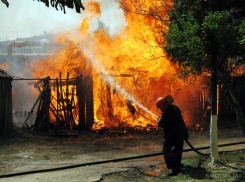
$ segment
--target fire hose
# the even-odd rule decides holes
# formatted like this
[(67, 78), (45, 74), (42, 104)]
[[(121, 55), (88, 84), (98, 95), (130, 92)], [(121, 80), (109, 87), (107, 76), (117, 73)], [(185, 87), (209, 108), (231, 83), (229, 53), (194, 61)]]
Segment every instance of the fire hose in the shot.
[[(132, 102), (133, 101), (129, 100), (128, 99), (127, 106), (132, 114), (138, 113), (138, 114), (151, 121), (156, 122), (157, 122), (157, 121), (150, 119), (142, 114), (138, 112), (132, 104)], [(185, 141), (191, 149), (197, 153), (197, 154), (205, 156), (209, 156), (211, 154), (205, 154), (200, 152), (195, 148), (193, 146), (188, 140), (189, 139), (185, 139)]]
[[(4, 178), (9, 177), (24, 175), (38, 173), (55, 171), (69, 169), (75, 168), (77, 167), (81, 167), (85, 166), (102, 164), (106, 163), (123, 161), (128, 160), (143, 158), (147, 157), (151, 157), (160, 155), (164, 155), (163, 154), (162, 152), (158, 153), (150, 154), (145, 155), (128, 157), (116, 159), (107, 160), (91, 162), (87, 163), (71, 165), (67, 166), (59, 167), (55, 168), (47, 169), (36, 170), (23, 172), (8, 174), (0, 175), (0, 178)], [(198, 150), (209, 149), (210, 147), (211, 146), (204, 147), (194, 148), (190, 142), (186, 139), (186, 142), (191, 149), (186, 149), (181, 151), (184, 152), (193, 151), (200, 155), (207, 156), (211, 154), (205, 154), (198, 151)], [(133, 107), (132, 107), (131, 103), (128, 103), (128, 106), (133, 115), (135, 112), (152, 121), (153, 121), (142, 114), (136, 111), (137, 110)], [(234, 143), (218, 145), (218, 147), (230, 146), (232, 145), (245, 144), (245, 142), (238, 142)], [(224, 152), (223, 150), (222, 152), (218, 152), (220, 153)], [(154, 121), (156, 122), (155, 119)]]
[[(196, 148), (193, 147), (193, 145), (188, 141), (188, 139), (185, 139), (185, 141), (192, 150), (195, 151), (197, 154), (199, 154), (199, 155), (203, 155), (203, 156), (209, 156), (210, 154), (204, 154), (204, 153), (199, 152)], [(145, 117), (145, 118), (150, 120), (150, 119), (144, 116), (145, 116), (136, 111), (137, 113), (143, 116), (143, 117)], [(152, 120), (151, 120), (152, 121)], [(156, 121), (155, 121), (156, 122)]]
[[(34, 170), (30, 171), (21, 172), (8, 174), (0, 175), (0, 178), (12, 177), (17, 176), (31, 174), (46, 172), (56, 171), (61, 170), (71, 169), (73, 168), (87, 166), (103, 164), (113, 162), (118, 162), (128, 160), (143, 158), (147, 157), (151, 157), (156, 156), (163, 155), (162, 151), (161, 153), (145, 154), (147, 155), (135, 156), (122, 158), (114, 159), (99, 161), (85, 163), (72, 165), (60, 167), (47, 169)], [(245, 144), (245, 142), (235, 142), (237, 143), (222, 144), (217, 146), (220, 147), (230, 146), (232, 145)], [(203, 147), (197, 148), (199, 150), (208, 149), (211, 147), (209, 146), (205, 146), (207, 147)], [(191, 149), (186, 149), (182, 151), (184, 152), (188, 152), (193, 150)], [(223, 152), (218, 152), (221, 153), (226, 151), (221, 151)]]
[(211, 154), (205, 154), (200, 152), (195, 148), (194, 148), (190, 142), (186, 139), (185, 140), (185, 141), (191, 149), (197, 153), (197, 154), (205, 156), (209, 156)]

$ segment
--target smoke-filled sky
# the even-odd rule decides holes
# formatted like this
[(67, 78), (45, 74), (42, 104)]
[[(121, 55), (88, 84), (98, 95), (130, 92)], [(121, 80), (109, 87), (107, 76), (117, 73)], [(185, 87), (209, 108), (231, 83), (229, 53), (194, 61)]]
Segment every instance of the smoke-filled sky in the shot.
[[(36, 1), (30, 0), (8, 0), (9, 4), (10, 4), (8, 9), (1, 1), (0, 4), (0, 41), (13, 40), (17, 38), (24, 38), (46, 34), (53, 34), (61, 32), (75, 29), (81, 22), (85, 17), (89, 16), (85, 11), (81, 11), (82, 14), (76, 13), (75, 9), (66, 8), (66, 15), (59, 8), (59, 11), (52, 7), (46, 7), (44, 3)], [(119, 4), (114, 0), (98, 0), (98, 2), (102, 2), (101, 11), (101, 16), (99, 20), (102, 21), (109, 30), (110, 35), (113, 35), (126, 25), (122, 10), (119, 9)], [(90, 30), (92, 31), (98, 29), (98, 19), (94, 18), (90, 23)], [(86, 9), (85, 1), (83, 0), (85, 7)]]

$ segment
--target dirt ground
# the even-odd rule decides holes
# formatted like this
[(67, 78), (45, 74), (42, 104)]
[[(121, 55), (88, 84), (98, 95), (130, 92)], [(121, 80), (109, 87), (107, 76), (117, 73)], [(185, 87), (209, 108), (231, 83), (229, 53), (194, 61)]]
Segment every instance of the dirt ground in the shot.
[[(9, 181), (82, 181), (86, 182), (95, 181), (101, 181), (105, 182), (114, 181), (160, 181), (166, 179), (166, 166), (162, 155), (143, 158), (112, 163), (106, 163), (86, 166), (63, 170), (57, 170), (50, 172), (41, 172), (24, 175), (17, 175), (17, 173), (55, 168), (65, 166), (76, 165), (91, 162), (137, 156), (149, 154), (160, 153), (162, 149), (163, 134), (163, 130), (139, 131), (120, 132), (118, 131), (70, 131), (62, 130), (55, 132), (51, 131), (47, 134), (28, 133), (27, 131), (15, 128), (14, 136), (10, 137), (1, 138), (0, 146), (0, 182)], [(218, 127), (219, 131), (218, 136), (219, 140), (219, 144), (223, 144), (237, 142), (245, 142), (245, 139), (241, 131), (235, 122), (231, 122), (227, 125), (221, 124)], [(194, 127), (189, 129), (190, 141), (195, 147), (209, 146), (209, 129), (207, 128), (201, 131)], [(227, 151), (245, 149), (245, 144), (241, 145), (237, 145), (219, 148), (220, 151)], [(187, 159), (197, 155), (193, 152), (185, 152), (182, 159)], [(8, 174), (16, 174), (16, 176), (6, 177), (1, 176)], [(209, 154), (209, 149), (201, 151)], [(189, 149), (186, 143), (184, 149)], [(195, 177), (200, 180), (200, 176)]]

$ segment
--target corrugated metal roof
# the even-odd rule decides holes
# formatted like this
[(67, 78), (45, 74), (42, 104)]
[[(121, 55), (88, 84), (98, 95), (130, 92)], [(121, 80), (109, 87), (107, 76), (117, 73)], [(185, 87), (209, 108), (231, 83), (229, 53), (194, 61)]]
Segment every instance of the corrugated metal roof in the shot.
[(1, 69), (0, 70), (0, 77), (13, 78), (15, 76), (13, 76), (7, 72)]

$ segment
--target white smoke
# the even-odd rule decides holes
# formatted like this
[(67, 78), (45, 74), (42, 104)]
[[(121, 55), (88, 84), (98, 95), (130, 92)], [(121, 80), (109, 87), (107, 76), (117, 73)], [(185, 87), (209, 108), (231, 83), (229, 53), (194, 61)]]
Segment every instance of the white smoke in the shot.
[[(81, 11), (82, 14), (76, 13), (75, 9), (66, 8), (66, 15), (59, 8), (59, 11), (52, 7), (46, 7), (44, 3), (36, 1), (27, 0), (23, 0), (19, 1), (9, 0), (9, 8), (7, 8), (4, 3), (0, 3), (0, 31), (1, 29), (0, 37), (0, 41), (13, 40), (17, 38), (26, 38), (34, 36), (43, 35), (45, 32), (50, 34), (54, 34), (65, 31), (71, 31), (77, 27), (81, 23), (83, 19), (90, 15), (85, 12), (86, 11)], [(114, 0), (98, 0), (102, 3), (101, 10), (101, 16), (99, 19), (95, 18), (90, 22), (90, 30), (91, 32), (97, 29), (99, 20), (105, 24), (105, 26), (109, 28), (109, 34), (113, 35), (120, 31), (120, 29), (126, 25), (123, 10), (119, 9), (119, 4)]]
[[(0, 42), (9, 40), (13, 41), (19, 38), (27, 38), (47, 34), (56, 34), (65, 31), (73, 32), (86, 17), (91, 16), (83, 10), (80, 14), (76, 13), (75, 9), (66, 8), (66, 15), (59, 8), (59, 11), (52, 7), (46, 7), (45, 4), (37, 1), (25, 0), (17, 1), (9, 0), (9, 9), (2, 3), (0, 3)], [(102, 3), (101, 8), (101, 17), (96, 17), (90, 21), (90, 28), (89, 32), (91, 33), (101, 28), (105, 30), (110, 36), (114, 36), (122, 30), (124, 29), (127, 24), (125, 19), (123, 10), (119, 9), (119, 3), (114, 0), (98, 0), (97, 2)], [(38, 96), (34, 95), (32, 85), (28, 85), (28, 81), (12, 81), (13, 89), (13, 108), (15, 125), (22, 126), (23, 123), (27, 116), (27, 112), (29, 112), (33, 106)], [(23, 61), (19, 61), (13, 57), (13, 65), (12, 69), (14, 72), (13, 76), (24, 78), (32, 78), (28, 73), (29, 71), (25, 66)], [(50, 40), (43, 40), (41, 44), (48, 44)], [(21, 48), (12, 48), (15, 49), (21, 50)], [(123, 89), (121, 89), (122, 93)]]

